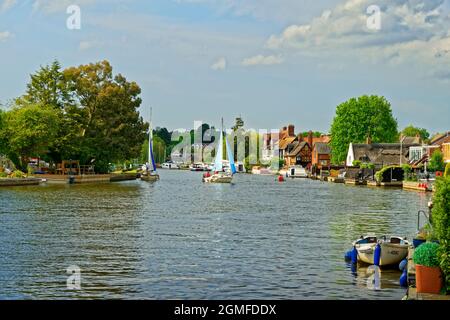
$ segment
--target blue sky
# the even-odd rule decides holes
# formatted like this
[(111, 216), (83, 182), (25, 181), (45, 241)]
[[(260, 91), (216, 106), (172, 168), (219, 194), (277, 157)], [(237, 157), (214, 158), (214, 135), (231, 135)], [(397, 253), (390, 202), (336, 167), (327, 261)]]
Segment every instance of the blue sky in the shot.
[[(65, 67), (107, 59), (112, 63), (114, 70), (137, 82), (142, 87), (143, 107), (153, 106), (154, 124), (172, 129), (192, 127), (195, 119), (218, 124), (222, 115), (229, 126), (237, 115), (243, 115), (247, 127), (258, 129), (275, 129), (289, 123), (295, 124), (298, 130), (315, 130), (328, 131), (336, 105), (350, 98), (364, 94), (384, 95), (392, 104), (394, 114), (401, 127), (412, 124), (437, 132), (450, 129), (450, 5), (448, 0), (169, 0), (69, 0), (0, 0), (0, 68), (1, 72), (0, 101), (4, 102), (23, 93), (30, 73), (57, 58)], [(77, 3), (81, 9), (81, 30), (66, 29), (66, 8)], [(367, 8), (374, 3), (381, 9), (381, 30), (367, 29)]]

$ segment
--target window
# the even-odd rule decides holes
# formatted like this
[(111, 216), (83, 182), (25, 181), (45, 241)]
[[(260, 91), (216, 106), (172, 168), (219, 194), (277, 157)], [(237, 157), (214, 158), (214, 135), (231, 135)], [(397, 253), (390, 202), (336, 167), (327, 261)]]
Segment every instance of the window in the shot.
[(412, 161), (416, 161), (420, 160), (423, 156), (424, 151), (422, 147), (411, 147), (410, 150), (409, 160)]

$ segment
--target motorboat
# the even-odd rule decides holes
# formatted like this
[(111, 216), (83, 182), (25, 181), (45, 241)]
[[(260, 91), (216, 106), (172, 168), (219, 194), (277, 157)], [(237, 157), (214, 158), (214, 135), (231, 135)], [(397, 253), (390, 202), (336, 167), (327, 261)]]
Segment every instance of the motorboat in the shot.
[(194, 163), (189, 166), (191, 172), (192, 171), (196, 172), (205, 171), (205, 165), (202, 163)]
[(375, 264), (376, 251), (378, 245), (380, 249), (378, 266), (386, 266), (398, 264), (407, 257), (410, 243), (405, 238), (396, 236), (388, 237), (384, 236), (380, 239), (372, 235), (363, 236), (352, 244), (357, 251), (359, 261), (363, 263), (372, 265)]
[(252, 174), (261, 175), (273, 175), (273, 172), (268, 168), (266, 168), (258, 166), (254, 166), (252, 169)]
[(171, 161), (170, 161), (163, 163), (161, 166), (162, 169), (170, 169), (168, 170), (173, 169), (171, 170), (176, 169), (180, 169), (180, 167), (175, 163)]
[(297, 165), (295, 166), (291, 166), (288, 171), (288, 173), (289, 177), (294, 178), (307, 178), (308, 176), (307, 172), (306, 171), (302, 166)]

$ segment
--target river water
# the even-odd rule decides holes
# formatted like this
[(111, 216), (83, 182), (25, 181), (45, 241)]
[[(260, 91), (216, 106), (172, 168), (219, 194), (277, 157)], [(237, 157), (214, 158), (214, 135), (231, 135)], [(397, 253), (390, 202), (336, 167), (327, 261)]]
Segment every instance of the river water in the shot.
[[(201, 184), (201, 174), (181, 171), (160, 171), (161, 180), (155, 183), (136, 181), (108, 184), (86, 185), (54, 185), (0, 189), (0, 299), (70, 299), (74, 298), (135, 299), (401, 299), (406, 291), (398, 286), (400, 271), (388, 270), (381, 272), (381, 290), (368, 289), (368, 269), (361, 268), (354, 274), (342, 258), (353, 240), (364, 234), (372, 232), (381, 235), (398, 235), (412, 237), (417, 227), (417, 211), (426, 208), (429, 195), (400, 190), (349, 186), (308, 180), (290, 180), (280, 184), (271, 176), (237, 175), (233, 185)], [(81, 290), (71, 290), (66, 287), (69, 266), (78, 266), (81, 270)]]

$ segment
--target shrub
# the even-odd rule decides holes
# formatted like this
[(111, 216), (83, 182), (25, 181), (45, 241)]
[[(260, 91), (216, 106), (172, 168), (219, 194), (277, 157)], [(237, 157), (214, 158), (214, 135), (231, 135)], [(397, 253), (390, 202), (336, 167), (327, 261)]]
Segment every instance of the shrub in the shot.
[(25, 178), (26, 175), (21, 171), (17, 170), (15, 171), (11, 174), (12, 179), (13, 178)]
[(356, 167), (360, 167), (361, 165), (361, 161), (357, 160), (354, 160), (352, 163), (353, 166)]
[(439, 245), (436, 243), (432, 242), (428, 242), (421, 245), (415, 250), (413, 258), (415, 264), (424, 266), (429, 267), (439, 267), (440, 264), (438, 252), (439, 252)]
[(440, 243), (439, 256), (440, 262), (440, 266), (445, 276), (447, 291), (450, 291), (450, 178), (438, 178), (436, 181), (436, 191), (433, 199), (432, 222), (434, 232)]
[(388, 174), (390, 179), (390, 171), (393, 170), (393, 179), (396, 179), (400, 181), (403, 180), (404, 176), (404, 172), (402, 168), (398, 166), (387, 166), (382, 168), (382, 169), (375, 173), (375, 178), (377, 182), (386, 182), (388, 176)]
[(450, 177), (450, 163), (447, 163), (445, 170), (444, 177)]
[(6, 172), (2, 171), (4, 172), (0, 172), (0, 178), (6, 178), (8, 176)]

